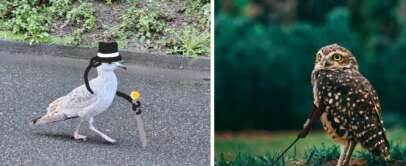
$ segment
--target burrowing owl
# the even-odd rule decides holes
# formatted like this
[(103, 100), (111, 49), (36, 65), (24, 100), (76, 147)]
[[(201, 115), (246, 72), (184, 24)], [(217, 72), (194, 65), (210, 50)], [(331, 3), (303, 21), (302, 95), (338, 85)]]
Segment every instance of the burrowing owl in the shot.
[(348, 165), (353, 150), (357, 143), (361, 143), (362, 147), (368, 150), (374, 154), (382, 156), (385, 160), (389, 160), (389, 143), (386, 137), (382, 119), (380, 115), (381, 108), (379, 102), (378, 97), (376, 92), (368, 80), (359, 72), (358, 67), (357, 60), (350, 51), (336, 44), (332, 44), (321, 48), (317, 53), (316, 62), (311, 75), (311, 82), (313, 87), (314, 101), (314, 105), (321, 113), (321, 119), (323, 126), (326, 131), (334, 140), (340, 144), (341, 153), (337, 166)]

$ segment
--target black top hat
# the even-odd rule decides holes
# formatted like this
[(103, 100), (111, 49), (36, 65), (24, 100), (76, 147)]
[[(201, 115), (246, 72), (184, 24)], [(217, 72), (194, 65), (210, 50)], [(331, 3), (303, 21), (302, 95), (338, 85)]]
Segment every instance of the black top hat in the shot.
[(96, 57), (96, 61), (101, 62), (112, 62), (121, 61), (122, 58), (118, 51), (118, 44), (115, 42), (99, 42), (99, 49)]
[(88, 74), (91, 68), (93, 67), (97, 67), (103, 63), (110, 63), (120, 61), (122, 60), (122, 58), (118, 51), (118, 44), (115, 42), (99, 42), (99, 49), (96, 57), (91, 58), (90, 62), (85, 71), (84, 75), (85, 85), (89, 92), (93, 94), (93, 92), (91, 88), (90, 87), (88, 79)]

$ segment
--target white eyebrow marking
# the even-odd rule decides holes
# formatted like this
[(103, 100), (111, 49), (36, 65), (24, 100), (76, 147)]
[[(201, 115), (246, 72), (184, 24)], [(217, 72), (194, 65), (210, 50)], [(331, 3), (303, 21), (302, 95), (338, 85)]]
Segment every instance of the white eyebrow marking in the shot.
[(334, 50), (336, 51), (333, 51), (328, 54), (327, 53), (327, 57), (329, 57), (333, 55), (334, 54), (346, 55), (346, 52), (343, 52), (339, 50)]

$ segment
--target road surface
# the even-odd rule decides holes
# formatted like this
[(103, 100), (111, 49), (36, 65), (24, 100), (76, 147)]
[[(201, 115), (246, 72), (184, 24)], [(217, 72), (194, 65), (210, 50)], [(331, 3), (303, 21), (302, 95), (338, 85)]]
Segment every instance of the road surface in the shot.
[[(129, 93), (133, 89), (139, 90), (142, 94), (144, 126), (149, 140), (149, 145), (143, 150), (136, 128), (135, 113), (131, 111), (130, 106), (125, 100), (116, 97), (111, 107), (105, 112), (95, 117), (95, 126), (118, 142), (110, 145), (95, 133), (88, 129), (88, 125), (82, 125), (81, 134), (88, 136), (88, 141), (73, 140), (72, 134), (78, 122), (76, 119), (35, 128), (31, 127), (29, 123), (31, 119), (45, 113), (48, 104), (57, 98), (68, 93), (74, 88), (83, 84), (83, 72), (88, 64), (87, 60), (74, 59), (43, 55), (39, 56), (0, 52), (0, 165), (50, 165), (54, 166), (63, 165), (87, 165), (91, 166), (116, 165), (177, 165), (209, 165), (210, 157), (210, 75), (208, 71), (193, 71), (153, 68), (129, 64), (128, 71), (116, 70), (119, 82), (119, 90)], [(93, 69), (90, 75), (92, 79), (97, 73)]]

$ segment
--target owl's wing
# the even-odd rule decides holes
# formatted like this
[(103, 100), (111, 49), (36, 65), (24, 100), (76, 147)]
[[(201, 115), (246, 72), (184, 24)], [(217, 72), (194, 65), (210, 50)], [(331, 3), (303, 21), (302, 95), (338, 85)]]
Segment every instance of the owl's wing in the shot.
[(383, 122), (382, 122), (379, 114), (380, 110), (379, 100), (376, 92), (368, 80), (356, 71), (330, 71), (326, 70), (318, 72), (317, 83), (317, 87), (319, 90), (319, 101), (327, 115), (327, 118), (338, 135), (352, 139), (354, 139), (366, 148), (370, 150), (373, 150), (381, 146), (389, 146), (384, 131)]

